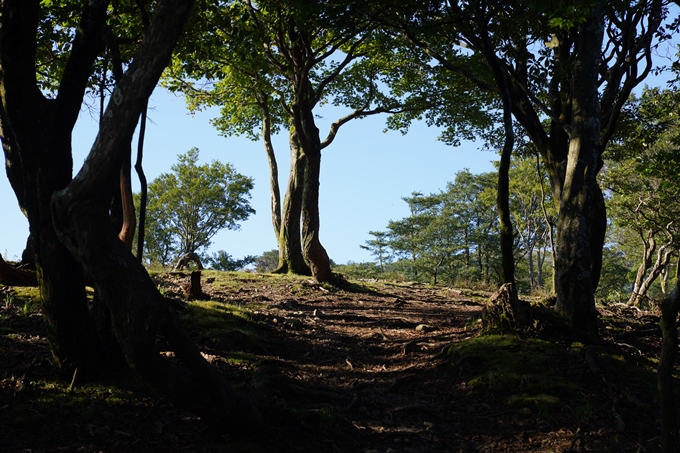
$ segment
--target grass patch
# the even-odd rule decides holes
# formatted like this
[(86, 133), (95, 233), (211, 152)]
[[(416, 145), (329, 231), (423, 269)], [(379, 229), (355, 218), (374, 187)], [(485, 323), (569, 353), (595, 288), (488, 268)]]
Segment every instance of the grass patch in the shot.
[[(201, 343), (226, 352), (240, 351), (245, 352), (257, 352), (261, 350), (261, 344), (265, 341), (266, 335), (261, 324), (251, 318), (250, 312), (242, 307), (212, 300), (207, 302), (188, 302), (189, 311), (181, 316), (182, 322), (186, 329)], [(234, 360), (252, 361), (248, 356), (233, 357)]]
[(114, 386), (88, 384), (83, 386), (77, 386), (70, 391), (68, 383), (52, 380), (48, 381), (44, 380), (37, 382), (33, 381), (27, 384), (27, 388), (21, 391), (20, 403), (13, 406), (12, 411), (0, 411), (0, 423), (18, 429), (32, 429), (54, 419), (68, 419), (71, 424), (89, 424), (103, 412), (116, 412), (125, 408), (129, 410), (131, 406), (139, 405), (139, 396), (135, 391)]
[(568, 371), (578, 367), (581, 361), (579, 348), (568, 349), (551, 342), (533, 338), (522, 339), (512, 335), (485, 335), (452, 346), (449, 350), (452, 367), (461, 374), (467, 387), (480, 397), (496, 400), (502, 405), (516, 411), (528, 420), (534, 417), (548, 420), (567, 410), (570, 419), (578, 419), (588, 415), (582, 409), (584, 391), (577, 380), (570, 378)]

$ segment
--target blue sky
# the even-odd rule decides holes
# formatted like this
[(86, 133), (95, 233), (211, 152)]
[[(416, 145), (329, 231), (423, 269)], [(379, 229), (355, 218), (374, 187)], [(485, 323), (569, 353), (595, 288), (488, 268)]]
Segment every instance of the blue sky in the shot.
[[(456, 149), (437, 141), (438, 130), (420, 122), (413, 125), (407, 135), (392, 131), (383, 134), (386, 116), (380, 115), (353, 121), (342, 126), (334, 142), (323, 151), (320, 187), (320, 238), (330, 257), (337, 263), (372, 261), (370, 253), (358, 247), (370, 238), (369, 230), (384, 230), (389, 220), (408, 216), (407, 204), (400, 199), (414, 191), (429, 193), (445, 188), (446, 183), (453, 180), (457, 171), (467, 168), (476, 173), (494, 170), (490, 162), (496, 156), (494, 152), (480, 150), (481, 143), (465, 143)], [(261, 142), (236, 137), (222, 138), (208, 121), (220, 113), (215, 109), (188, 115), (183, 99), (159, 87), (151, 97), (145, 147), (145, 171), (149, 182), (163, 172), (169, 172), (178, 155), (194, 147), (200, 148), (200, 162), (220, 161), (232, 163), (238, 172), (256, 179), (251, 204), (257, 213), (243, 223), (239, 231), (221, 231), (214, 239), (210, 251), (224, 250), (236, 258), (260, 253), (277, 248), (271, 223), (267, 159)], [(28, 223), (18, 207), (14, 194), (4, 174), (0, 179), (0, 202), (3, 208), (3, 220), (0, 224), (0, 254), (11, 260), (20, 258), (28, 233)], [(97, 123), (84, 108), (73, 135), (74, 175), (82, 164), (97, 134)], [(279, 178), (282, 191), (286, 188), (289, 168), (289, 149), (286, 135), (273, 138), (279, 166)], [(343, 111), (327, 104), (315, 112), (322, 117), (317, 123), (323, 139), (332, 121), (343, 115)]]

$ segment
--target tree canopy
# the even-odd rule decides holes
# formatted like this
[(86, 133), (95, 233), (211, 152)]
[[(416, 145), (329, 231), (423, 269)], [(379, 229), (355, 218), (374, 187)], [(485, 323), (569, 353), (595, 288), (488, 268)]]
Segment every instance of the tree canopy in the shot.
[(147, 256), (153, 261), (163, 265), (187, 253), (194, 252), (204, 252), (210, 246), (212, 238), (222, 229), (240, 229), (239, 224), (256, 211), (250, 206), (250, 193), (254, 184), (252, 178), (241, 175), (228, 163), (223, 164), (217, 161), (206, 164), (198, 165), (199, 149), (193, 148), (186, 153), (178, 155), (178, 162), (171, 167), (172, 172), (159, 175), (149, 186), (149, 201), (148, 205), (149, 225), (149, 233), (146, 242)]

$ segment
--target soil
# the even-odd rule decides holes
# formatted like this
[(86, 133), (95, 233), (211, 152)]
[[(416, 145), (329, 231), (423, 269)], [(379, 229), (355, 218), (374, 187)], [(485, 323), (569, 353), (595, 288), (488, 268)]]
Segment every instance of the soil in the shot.
[[(266, 423), (256, 436), (224, 436), (195, 416), (176, 409), (161, 396), (139, 383), (122, 384), (117, 380), (92, 386), (70, 376), (58, 376), (52, 366), (39, 311), (26, 315), (17, 305), (5, 304), (0, 310), (0, 452), (241, 452), (428, 453), (451, 452), (540, 452), (587, 451), (658, 451), (658, 414), (642, 411), (617, 396), (580, 354), (568, 363), (555, 363), (580, 382), (592, 401), (586, 417), (578, 422), (550, 413), (527, 421), (497, 393), (485, 395), (474, 391), (447, 355), (448, 347), (481, 335), (480, 313), (490, 293), (420, 285), (367, 282), (348, 290), (338, 290), (303, 279), (289, 280), (268, 276), (258, 277), (229, 274), (229, 286), (205, 277), (202, 288), (213, 299), (244, 307), (265, 335), (256, 343), (240, 332), (227, 332), (210, 342), (199, 332), (193, 333), (206, 357), (232, 382), (257, 400)], [(660, 343), (656, 336), (632, 336), (625, 341), (632, 355), (656, 356)], [(166, 276), (160, 283), (169, 297), (179, 295), (183, 275)], [(74, 404), (58, 398), (50, 387), (56, 379), (62, 391), (73, 382)], [(639, 325), (657, 320), (651, 313), (618, 311), (617, 316), (628, 316)], [(234, 351), (244, 351), (243, 361), (234, 360)]]

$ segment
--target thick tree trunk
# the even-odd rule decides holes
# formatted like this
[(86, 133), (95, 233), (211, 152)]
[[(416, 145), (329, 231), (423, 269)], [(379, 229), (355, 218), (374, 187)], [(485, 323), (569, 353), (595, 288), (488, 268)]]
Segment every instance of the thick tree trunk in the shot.
[(190, 276), (189, 281), (182, 285), (182, 287), (188, 300), (208, 300), (209, 296), (203, 292), (201, 284), (201, 276), (202, 272), (199, 270), (195, 271), (192, 271)]
[[(156, 84), (189, 15), (192, 0), (168, 0), (159, 2), (152, 24), (125, 75), (115, 88), (96, 141), (81, 171), (66, 189), (54, 195), (51, 206), (59, 237), (87, 268), (91, 274), (98, 294), (109, 309), (113, 333), (127, 362), (139, 375), (161, 390), (180, 406), (189, 409), (215, 423), (222, 429), (236, 432), (256, 429), (261, 422), (260, 416), (250, 403), (237, 395), (205, 360), (179, 324), (175, 313), (158, 291), (145, 270), (118, 238), (108, 219), (108, 205), (119, 170), (126, 157), (121, 151), (122, 145), (130, 142), (141, 110)], [(180, 371), (154, 349), (158, 331), (164, 335), (177, 357), (187, 368)]]
[(311, 271), (304, 259), (302, 254), (301, 231), (302, 198), (306, 164), (306, 158), (302, 152), (295, 127), (291, 126), (289, 136), (291, 155), (290, 172), (287, 190), (284, 199), (279, 238), (279, 264), (274, 273), (291, 273), (301, 275), (311, 275)]
[(574, 329), (589, 332), (597, 332), (597, 314), (594, 303), (591, 238), (592, 232), (592, 211), (594, 194), (597, 189), (596, 175), (598, 170), (600, 133), (598, 86), (598, 67), (604, 28), (601, 4), (591, 8), (590, 15), (584, 24), (579, 27), (579, 49), (575, 59), (572, 83), (573, 92), (571, 133), (568, 162), (561, 196), (558, 222), (557, 261), (557, 310)]
[(674, 394), (674, 379), (673, 374), (675, 367), (678, 345), (678, 333), (676, 323), (680, 306), (680, 288), (677, 283), (669, 298), (664, 300), (659, 304), (662, 314), (660, 323), (663, 337), (661, 351), (659, 360), (657, 384), (661, 409), (662, 427), (662, 445), (664, 453), (674, 453), (678, 451), (678, 433), (676, 407), (676, 398)]
[(98, 359), (98, 344), (87, 306), (82, 267), (59, 241), (53, 227), (50, 209), (50, 198), (55, 191), (62, 189), (70, 182), (72, 169), (71, 144), (71, 132), (79, 114), (82, 98), (95, 57), (103, 47), (101, 33), (108, 2), (95, 0), (85, 7), (82, 18), (56, 99), (47, 100), (36, 86), (36, 38), (40, 1), (8, 0), (2, 3), (0, 66), (2, 70), (1, 88), (0, 127), (8, 174), (17, 198), (28, 217), (48, 339), (55, 364), (62, 369), (87, 371)]
[(328, 283), (333, 281), (333, 275), (331, 271), (329, 258), (319, 239), (320, 222), (319, 217), (319, 190), (321, 153), (318, 128), (314, 125), (311, 110), (303, 112), (301, 125), (308, 143), (307, 147), (303, 146), (306, 158), (302, 211), (302, 230), (303, 252), (306, 259), (310, 266), (314, 279), (321, 283)]

